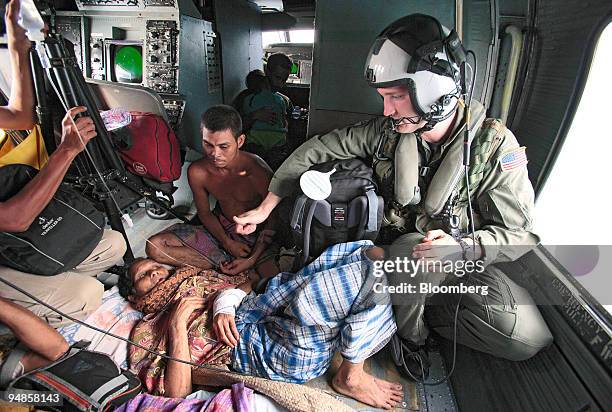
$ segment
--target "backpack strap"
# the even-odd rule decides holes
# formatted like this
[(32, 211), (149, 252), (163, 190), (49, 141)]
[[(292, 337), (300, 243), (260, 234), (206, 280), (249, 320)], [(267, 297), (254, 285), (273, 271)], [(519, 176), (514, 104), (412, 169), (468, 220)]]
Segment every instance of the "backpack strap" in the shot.
[(309, 257), (310, 247), (310, 230), (315, 209), (318, 202), (309, 198), (304, 194), (297, 199), (294, 207), (290, 224), (292, 230), (296, 237), (295, 241), (297, 245), (301, 245), (302, 249), (302, 265), (305, 264)]
[(40, 385), (47, 388), (52, 391), (60, 393), (63, 398), (69, 397), (70, 402), (76, 405), (78, 409), (84, 411), (89, 410), (98, 411), (100, 405), (92, 400), (88, 395), (78, 388), (61, 377), (44, 369), (36, 372), (29, 377), (30, 380), (35, 382)]
[(319, 202), (311, 199), (307, 199), (305, 207), (306, 212), (305, 213), (302, 222), (303, 222), (302, 229), (303, 240), (302, 259), (302, 265), (305, 265), (310, 257), (310, 241), (311, 227), (312, 221), (316, 207)]
[(96, 403), (101, 404), (101, 400), (105, 397), (112, 391), (116, 391), (119, 387), (121, 392), (127, 389), (127, 384), (129, 380), (124, 374), (120, 374), (107, 382), (94, 391), (89, 397), (95, 401)]
[[(28, 348), (22, 343), (19, 343), (9, 354), (4, 361), (0, 370), (0, 389), (5, 387), (14, 379), (13, 375), (15, 374), (24, 355), (28, 352)], [(23, 365), (20, 366), (23, 368)]]
[(293, 209), (292, 216), (290, 224), (291, 229), (296, 232), (303, 234), (302, 220), (304, 212), (306, 202), (308, 198), (304, 195), (301, 195), (296, 201)]
[(378, 196), (374, 190), (374, 186), (370, 185), (371, 186), (366, 187), (365, 196), (366, 194), (368, 206), (367, 221), (365, 227), (365, 235), (371, 234), (378, 231)]

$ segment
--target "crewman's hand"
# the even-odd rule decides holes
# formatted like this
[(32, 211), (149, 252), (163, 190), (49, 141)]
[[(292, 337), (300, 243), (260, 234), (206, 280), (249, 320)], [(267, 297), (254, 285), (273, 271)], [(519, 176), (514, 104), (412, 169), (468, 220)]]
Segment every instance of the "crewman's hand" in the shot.
[(188, 322), (191, 315), (195, 310), (202, 309), (205, 307), (206, 300), (204, 298), (195, 296), (189, 296), (191, 297), (182, 298), (175, 303), (170, 316), (170, 321), (177, 326), (184, 327), (186, 328), (188, 326)]
[(223, 248), (236, 258), (241, 258), (248, 257), (251, 252), (251, 248), (247, 245), (241, 242), (233, 240), (234, 239), (229, 239), (223, 243)]
[(9, 50), (13, 50), (20, 53), (27, 53), (31, 47), (31, 42), (26, 35), (26, 30), (17, 24), (21, 5), (19, 0), (13, 0), (6, 6), (5, 21), (7, 33), (8, 45)]
[(462, 258), (462, 249), (458, 242), (450, 235), (442, 230), (436, 229), (438, 230), (427, 231), (421, 243), (413, 247), (412, 257), (416, 259), (422, 259), (434, 262), (434, 261), (449, 260), (454, 261)]
[(257, 225), (263, 222), (268, 218), (269, 214), (264, 211), (260, 207), (245, 212), (238, 216), (234, 216), (233, 219), (236, 224), (236, 231), (238, 234), (247, 235), (256, 231)]
[(62, 139), (61, 146), (77, 154), (83, 150), (88, 142), (97, 135), (93, 120), (89, 117), (81, 117), (75, 121), (73, 117), (80, 113), (86, 112), (87, 108), (80, 106), (82, 107), (75, 107), (69, 110), (62, 121)]
[(230, 262), (221, 263), (220, 267), (222, 272), (229, 275), (236, 275), (245, 271), (251, 268), (255, 264), (255, 259), (249, 258), (237, 258)]
[(232, 348), (236, 347), (238, 343), (239, 335), (235, 322), (235, 316), (230, 314), (218, 313), (213, 320), (213, 330), (218, 340), (226, 344)]
[(252, 112), (251, 117), (255, 120), (259, 120), (271, 124), (275, 124), (277, 121), (277, 115), (274, 111), (271, 106), (266, 106)]

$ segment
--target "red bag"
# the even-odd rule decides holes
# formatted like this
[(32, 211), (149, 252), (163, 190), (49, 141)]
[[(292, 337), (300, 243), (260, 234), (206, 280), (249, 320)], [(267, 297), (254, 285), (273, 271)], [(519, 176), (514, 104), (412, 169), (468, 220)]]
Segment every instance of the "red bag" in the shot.
[(174, 132), (161, 116), (150, 113), (140, 112), (130, 112), (132, 116), (132, 122), (127, 126), (132, 138), (132, 143), (130, 148), (126, 150), (120, 150), (119, 153), (129, 171), (139, 176), (146, 177), (161, 182), (170, 182), (178, 179), (181, 174), (181, 167), (180, 144)]

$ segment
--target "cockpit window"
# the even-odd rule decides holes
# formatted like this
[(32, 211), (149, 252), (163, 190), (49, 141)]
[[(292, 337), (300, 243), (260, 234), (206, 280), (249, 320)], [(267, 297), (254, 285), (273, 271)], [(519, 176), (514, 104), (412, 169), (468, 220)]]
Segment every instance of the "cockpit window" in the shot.
[(269, 45), (277, 43), (314, 43), (314, 29), (307, 29), (305, 30), (275, 31), (268, 31), (262, 32), (262, 45), (265, 50)]

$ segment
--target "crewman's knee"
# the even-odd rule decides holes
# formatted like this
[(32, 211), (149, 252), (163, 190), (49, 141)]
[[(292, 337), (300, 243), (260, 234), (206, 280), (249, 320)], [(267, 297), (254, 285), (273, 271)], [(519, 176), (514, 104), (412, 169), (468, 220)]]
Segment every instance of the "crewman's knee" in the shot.
[[(488, 286), (487, 294), (470, 293), (462, 296), (457, 321), (457, 330), (458, 342), (477, 350), (514, 361), (527, 360), (552, 343), (553, 337), (537, 306), (526, 290), (519, 286), (498, 270), (492, 269), (478, 275), (478, 284)], [(430, 302), (426, 314), (428, 325), (439, 334), (449, 339), (453, 339), (456, 307), (458, 296), (436, 295)]]
[(508, 359), (518, 361), (529, 359), (535, 355), (541, 350), (547, 347), (552, 343), (553, 339), (552, 335), (536, 304), (530, 305), (519, 304), (516, 311), (517, 318), (513, 333), (509, 340), (507, 349), (506, 350), (507, 356), (503, 356)]
[(392, 244), (388, 246), (388, 259), (392, 260), (398, 257), (405, 257), (412, 258), (412, 253), (413, 247), (421, 242), (423, 238), (422, 234), (417, 232), (405, 234), (397, 238)]
[(470, 307), (460, 310), (457, 328), (458, 330), (459, 342), (476, 350), (488, 353), (495, 356), (515, 361), (522, 361), (532, 357), (551, 343), (553, 338), (537, 307), (533, 305), (525, 305), (521, 304), (512, 309), (490, 306), (491, 316), (484, 316), (480, 310), (472, 311)]

